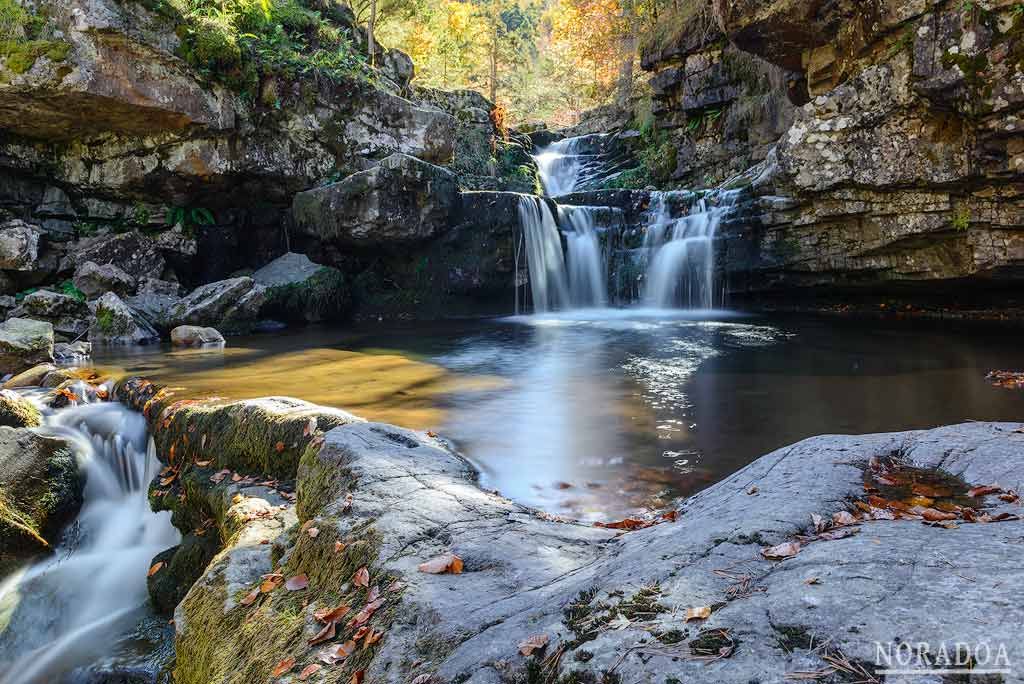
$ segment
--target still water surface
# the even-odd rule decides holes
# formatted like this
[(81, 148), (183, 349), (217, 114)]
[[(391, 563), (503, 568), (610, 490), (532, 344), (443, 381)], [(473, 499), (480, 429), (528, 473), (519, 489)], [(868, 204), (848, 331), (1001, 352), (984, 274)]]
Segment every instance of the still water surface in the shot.
[(97, 356), (96, 364), (117, 373), (141, 374), (199, 395), (236, 399), (279, 394), (342, 408), (364, 417), (441, 433), (478, 466), (483, 486), (548, 512), (591, 520), (619, 517), (701, 489), (773, 449), (812, 435), (916, 429), (969, 420), (1024, 420), (1024, 393), (993, 387), (983, 379), (988, 370), (1024, 368), (1024, 351), (1015, 332), (973, 328), (957, 330), (919, 323), (840, 322), (826, 319), (754, 318), (722, 312), (712, 315), (604, 309), (538, 316), (349, 329), (312, 328), (269, 335), (232, 338), (224, 350), (114, 352)]

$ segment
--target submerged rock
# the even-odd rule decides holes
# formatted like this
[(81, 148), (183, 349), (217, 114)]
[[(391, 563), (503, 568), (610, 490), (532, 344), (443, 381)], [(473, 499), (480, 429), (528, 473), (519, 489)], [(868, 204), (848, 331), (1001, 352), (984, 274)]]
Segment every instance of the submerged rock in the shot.
[(170, 334), (172, 345), (177, 346), (200, 346), (208, 344), (223, 344), (225, 341), (223, 336), (214, 328), (185, 325), (174, 328)]
[(346, 315), (351, 305), (351, 298), (342, 272), (335, 268), (314, 263), (306, 255), (289, 252), (271, 262), (254, 273), (252, 277), (255, 282), (266, 288), (266, 301), (263, 312), (267, 317), (302, 322), (315, 322), (340, 319)]
[(10, 318), (0, 324), (0, 373), (18, 373), (37, 364), (53, 361), (53, 327), (50, 323), (20, 318)]
[(7, 389), (0, 390), (0, 426), (6, 426), (15, 428), (30, 427), (37, 427), (42, 424), (42, 416), (39, 410), (31, 400)]
[(94, 318), (89, 328), (89, 340), (92, 344), (113, 345), (151, 344), (159, 341), (159, 334), (143, 317), (112, 292), (108, 292), (94, 303)]
[(55, 437), (44, 436), (31, 430), (6, 427), (0, 427), (0, 575), (6, 574), (17, 564), (51, 549), (64, 525), (76, 515), (81, 505), (84, 479), (66, 441)]

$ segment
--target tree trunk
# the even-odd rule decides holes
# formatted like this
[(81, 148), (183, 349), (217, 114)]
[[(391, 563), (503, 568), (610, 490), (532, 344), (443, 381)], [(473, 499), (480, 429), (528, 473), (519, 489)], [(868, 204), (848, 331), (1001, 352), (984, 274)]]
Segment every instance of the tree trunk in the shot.
[(635, 54), (637, 50), (636, 16), (632, 0), (627, 0), (623, 5), (623, 21), (624, 27), (620, 41), (620, 48), (622, 60), (619, 71), (619, 75), (617, 99), (620, 106), (624, 106), (628, 103), (632, 93)]
[(368, 48), (371, 68), (372, 67), (376, 66), (375, 55), (376, 51), (375, 38), (374, 34), (375, 30), (377, 4), (376, 0), (371, 0), (370, 9), (370, 17), (368, 23)]

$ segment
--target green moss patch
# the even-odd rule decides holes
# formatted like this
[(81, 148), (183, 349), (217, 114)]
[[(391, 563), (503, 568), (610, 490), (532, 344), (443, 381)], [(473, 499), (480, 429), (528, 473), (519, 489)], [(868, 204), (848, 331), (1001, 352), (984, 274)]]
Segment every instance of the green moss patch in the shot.
[(16, 74), (23, 74), (29, 71), (40, 58), (44, 57), (55, 62), (65, 62), (71, 48), (70, 44), (64, 41), (44, 40), (7, 40), (0, 42), (0, 56), (4, 61), (7, 69)]

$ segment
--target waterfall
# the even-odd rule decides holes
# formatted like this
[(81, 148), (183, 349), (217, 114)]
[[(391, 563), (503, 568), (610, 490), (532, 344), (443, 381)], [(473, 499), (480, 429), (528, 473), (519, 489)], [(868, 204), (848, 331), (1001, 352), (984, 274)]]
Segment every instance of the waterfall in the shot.
[(558, 206), (559, 223), (566, 226), (566, 245), (570, 302), (573, 307), (603, 307), (608, 305), (607, 280), (607, 261), (601, 249), (595, 218), (604, 208), (580, 206)]
[(0, 617), (10, 618), (0, 635), (0, 684), (29, 684), (59, 682), (75, 667), (86, 665), (109, 652), (119, 636), (144, 613), (147, 602), (147, 573), (153, 556), (180, 541), (167, 512), (154, 513), (148, 504), (147, 487), (160, 468), (143, 416), (116, 403), (93, 403), (50, 412), (40, 432), (66, 438), (86, 478), (83, 507), (51, 556), (0, 581)]
[(698, 198), (687, 216), (672, 219), (669, 205), (670, 193), (653, 193), (650, 219), (643, 244), (647, 252), (647, 261), (643, 305), (653, 308), (669, 308), (710, 309), (714, 307), (714, 277), (715, 265), (713, 239), (723, 216), (734, 206), (738, 191), (723, 191)]
[(610, 169), (605, 147), (610, 137), (604, 134), (593, 134), (585, 136), (568, 138), (554, 142), (538, 152), (534, 157), (545, 195), (551, 197), (565, 195), (582, 189), (589, 184), (601, 179)]
[(538, 197), (525, 195), (519, 197), (518, 211), (520, 222), (525, 238), (527, 260), (534, 311), (540, 313), (566, 308), (570, 301), (564, 254), (560, 236), (554, 216), (546, 201)]

